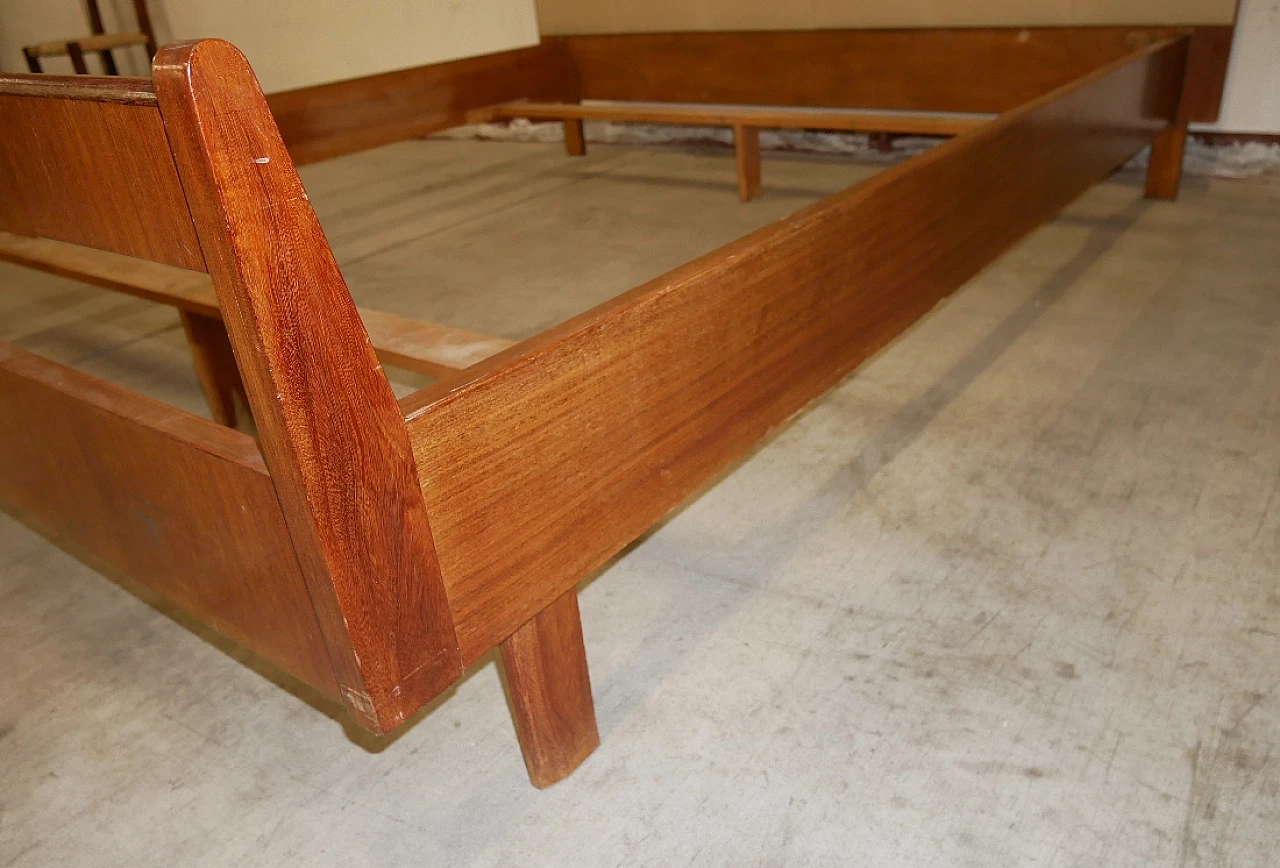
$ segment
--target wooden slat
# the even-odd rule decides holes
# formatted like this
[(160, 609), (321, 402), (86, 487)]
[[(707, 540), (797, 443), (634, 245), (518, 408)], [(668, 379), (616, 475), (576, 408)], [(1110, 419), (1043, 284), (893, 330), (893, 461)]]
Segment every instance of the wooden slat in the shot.
[(113, 78), (79, 82), (69, 91), (58, 77), (0, 76), (0, 230), (46, 237), (201, 271), (205, 265), (155, 101), (145, 104), (143, 94), (151, 89), (146, 82)]
[(346, 706), (355, 722), (377, 733), (394, 729), (463, 674), (452, 615), (444, 590), (406, 427), (397, 400), (379, 365), (361, 320), (247, 60), (228, 42), (211, 40), (164, 46), (152, 66), (160, 108), (214, 284), (272, 478)]
[(962, 134), (988, 121), (988, 117), (902, 114), (881, 112), (824, 111), (778, 108), (738, 108), (707, 106), (622, 103), (583, 105), (579, 104), (515, 102), (493, 107), (493, 117), (504, 118), (606, 120), (624, 122), (821, 130), (896, 133), (941, 136)]
[(337, 686), (272, 484), (252, 438), (0, 343), (0, 501), (63, 544), (141, 582), (231, 638), (328, 695), (337, 696)]
[[(965, 28), (658, 33), (546, 37), (546, 42), (563, 41), (577, 68), (582, 86), (581, 99), (833, 107), (950, 112), (1000, 113), (1020, 105), (1149, 43), (1192, 31), (1181, 27), (1043, 27), (1035, 28)], [(1232, 27), (1196, 27), (1197, 39), (1207, 40), (1194, 56), (1194, 80), (1205, 83), (1193, 106), (1192, 121), (1216, 120)]]
[(99, 34), (72, 39), (48, 41), (27, 47), (30, 52), (39, 57), (61, 56), (68, 54), (68, 44), (75, 41), (83, 52), (92, 52), (136, 45), (145, 45), (148, 37), (144, 33), (132, 32)]
[(269, 95), (268, 102), (295, 163), (308, 163), (434, 132), (464, 123), (469, 110), (521, 98), (540, 100), (571, 100), (577, 97), (576, 77), (560, 44), (541, 45)]
[[(216, 293), (209, 275), (47, 239), (25, 237), (0, 231), (0, 259), (171, 306), (200, 316), (221, 319)], [(359, 312), (380, 359), (384, 364), (438, 377), (467, 367), (514, 344), (509, 340), (363, 308)]]
[(1185, 40), (1152, 46), (692, 263), (477, 366), (468, 382), (424, 390), (405, 407), (464, 660), (476, 659), (604, 562), (1021, 238), (1152, 140), (1174, 114), (1185, 50)]

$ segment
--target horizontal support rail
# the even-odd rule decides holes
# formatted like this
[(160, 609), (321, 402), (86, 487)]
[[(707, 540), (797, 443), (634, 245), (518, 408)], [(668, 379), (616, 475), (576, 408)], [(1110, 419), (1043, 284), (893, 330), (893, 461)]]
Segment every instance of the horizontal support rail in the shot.
[[(0, 231), (0, 259), (174, 307), (209, 318), (222, 319), (217, 297), (208, 274), (43, 238), (28, 237)], [(466, 368), (512, 345), (512, 341), (374, 310), (358, 310), (379, 358), (384, 364), (439, 377)]]
[(950, 136), (962, 134), (989, 121), (990, 116), (886, 112), (826, 111), (806, 109), (725, 107), (694, 105), (667, 105), (640, 103), (586, 104), (513, 102), (490, 108), (493, 118), (523, 118), (543, 120), (588, 120), (712, 126), (742, 126), (766, 129), (812, 129), (836, 131), (896, 133), (936, 136)]

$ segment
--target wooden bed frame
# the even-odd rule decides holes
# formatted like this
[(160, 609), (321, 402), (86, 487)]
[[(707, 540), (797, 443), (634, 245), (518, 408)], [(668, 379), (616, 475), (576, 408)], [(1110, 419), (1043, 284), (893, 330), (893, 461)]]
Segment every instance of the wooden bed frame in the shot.
[[(494, 647), (500, 647), (520, 741), (533, 784), (544, 787), (568, 775), (598, 744), (575, 586), (1033, 229), (1151, 142), (1148, 195), (1176, 196), (1187, 121), (1216, 114), (1230, 41), (1230, 27), (663, 34), (546, 39), (541, 46), (265, 97), (245, 59), (227, 42), (166, 45), (155, 58), (152, 80), (13, 75), (0, 78), (0, 256), (179, 307), (216, 417), (228, 425), (227, 394), (238, 389), (251, 407), (259, 440), (0, 343), (0, 502), (62, 543), (142, 582), (282, 669), (344, 704), (354, 722), (378, 734), (393, 731)], [(718, 104), (701, 112), (748, 130), (737, 105), (899, 112), (996, 113), (945, 143), (519, 344), (410, 321), (389, 325), (356, 309), (294, 167), (492, 115), (520, 100), (569, 106), (583, 99)], [(378, 356), (390, 364), (423, 364), (441, 380), (397, 402)]]

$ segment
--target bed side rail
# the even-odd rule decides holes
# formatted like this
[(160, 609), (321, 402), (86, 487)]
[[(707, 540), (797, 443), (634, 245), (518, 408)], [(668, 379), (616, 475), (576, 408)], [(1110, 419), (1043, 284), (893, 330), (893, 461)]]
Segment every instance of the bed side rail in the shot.
[(150, 81), (142, 79), (36, 75), (0, 75), (0, 231), (45, 237), (196, 270), (204, 270), (204, 263)]
[(465, 123), (471, 110), (522, 98), (550, 101), (572, 101), (578, 98), (577, 76), (562, 45), (552, 43), (272, 94), (267, 101), (293, 158), (300, 165), (423, 135)]
[(0, 502), (62, 544), (146, 585), (221, 632), (329, 696), (338, 696), (334, 675), (272, 484), (252, 438), (2, 343), (0, 348)]
[(1218, 118), (1234, 27), (1229, 26), (1147, 26), (845, 29), (647, 33), (545, 37), (547, 43), (563, 42), (579, 74), (583, 99), (803, 106), (950, 112), (1005, 112), (1149, 44), (1191, 33), (1188, 109), (1192, 121), (1214, 121)]
[(1171, 123), (1179, 101), (1187, 44), (1181, 39), (1151, 45), (930, 151), (663, 276), (478, 366), (465, 384), (440, 384), (405, 402), (409, 425), (464, 661), (472, 661), (602, 564), (1019, 240), (1136, 153)]

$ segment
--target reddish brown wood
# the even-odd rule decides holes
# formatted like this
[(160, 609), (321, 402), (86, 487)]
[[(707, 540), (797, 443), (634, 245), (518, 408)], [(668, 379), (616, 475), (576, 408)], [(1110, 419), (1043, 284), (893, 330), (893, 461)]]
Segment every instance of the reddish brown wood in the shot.
[(738, 125), (734, 127), (734, 142), (739, 200), (746, 203), (761, 193), (761, 161), (758, 128)]
[(563, 126), (565, 146), (567, 155), (572, 156), (584, 156), (586, 152), (586, 144), (582, 119), (564, 119)]
[(469, 382), (426, 390), (409, 403), (410, 427), (464, 659), (474, 660), (595, 569), (1032, 229), (1138, 151), (1169, 122), (1177, 95), (1179, 46), (1163, 44), (1142, 51), (666, 275), (477, 366)]
[(1196, 27), (1188, 49), (1188, 70), (1183, 94), (1188, 121), (1200, 123), (1213, 122), (1219, 120), (1235, 27)]
[(156, 57), (154, 79), (164, 121), (259, 431), (261, 442), (346, 704), (357, 723), (379, 732), (393, 729), (462, 674), (461, 663), (406, 429), (397, 404), (247, 60), (229, 43), (213, 40), (165, 46)]
[[(657, 33), (544, 38), (565, 45), (579, 73), (583, 99), (825, 107), (993, 113), (1012, 109), (1149, 43), (1190, 31), (1190, 27), (1039, 27)], [(1204, 83), (1191, 118), (1196, 121), (1215, 119), (1233, 27), (1194, 28), (1204, 41), (1197, 80)]]
[(1181, 57), (1175, 62), (1179, 68), (1180, 87), (1177, 109), (1171, 123), (1152, 141), (1146, 180), (1145, 194), (1150, 198), (1169, 200), (1176, 199), (1180, 188), (1191, 105), (1191, 100), (1195, 98), (1191, 77), (1195, 70), (1191, 67), (1189, 47), (1196, 45), (1194, 38), (1183, 43)]
[(426, 134), (464, 123), (471, 110), (516, 99), (571, 101), (578, 98), (575, 73), (560, 44), (548, 44), (274, 94), (268, 98), (271, 110), (294, 159), (299, 165)]
[(238, 371), (229, 339), (221, 319), (179, 309), (179, 315), (191, 348), (196, 375), (215, 422), (232, 428), (237, 427), (238, 403), (247, 406), (245, 388)]
[(232, 639), (328, 695), (337, 697), (338, 688), (273, 486), (252, 438), (9, 346), (0, 346), (0, 502), (75, 552), (141, 582)]
[[(146, 104), (148, 83), (121, 78), (79, 79), (74, 88), (63, 87), (64, 77), (0, 76), (0, 211), (0, 230), (46, 237), (192, 269), (204, 270), (203, 260), (160, 117), (153, 103)], [(31, 99), (44, 93), (49, 99)]]
[(600, 745), (584, 647), (576, 589), (570, 589), (514, 632), (501, 646), (503, 664), (512, 699), (514, 720), (531, 783), (538, 788), (545, 788), (567, 777)]

